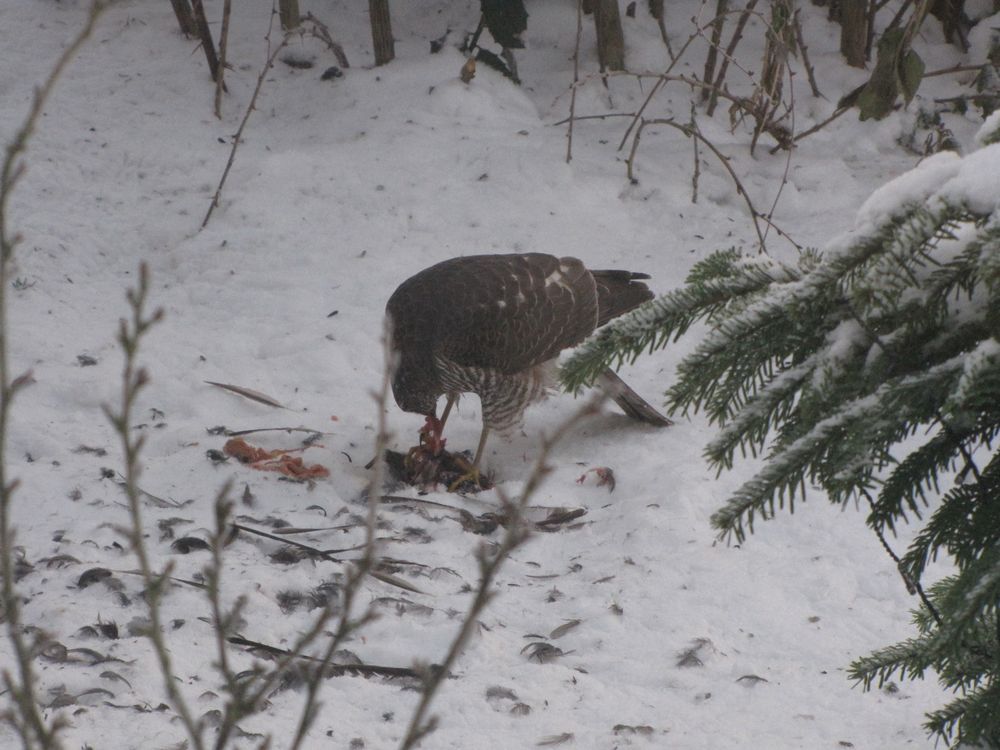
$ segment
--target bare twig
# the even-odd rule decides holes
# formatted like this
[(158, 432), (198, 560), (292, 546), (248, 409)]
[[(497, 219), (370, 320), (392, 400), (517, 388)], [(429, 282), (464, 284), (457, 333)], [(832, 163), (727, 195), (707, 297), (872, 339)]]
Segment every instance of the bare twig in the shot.
[(368, 486), (366, 535), (363, 554), (350, 570), (344, 592), (343, 608), (337, 629), (327, 646), (318, 668), (314, 670), (307, 683), (307, 697), (291, 748), (297, 750), (305, 738), (309, 728), (315, 718), (317, 707), (316, 699), (320, 681), (331, 664), (336, 651), (349, 635), (374, 618), (374, 612), (369, 606), (356, 621), (351, 619), (352, 607), (364, 580), (377, 567), (379, 559), (376, 539), (377, 517), (384, 473), (384, 452), (390, 438), (386, 414), (392, 374), (392, 354), (389, 344), (389, 334), (387, 324), (383, 334), (384, 363), (382, 381), (375, 397), (377, 411), (376, 456)]
[(758, 239), (759, 251), (767, 254), (765, 235), (761, 227), (761, 222), (773, 228), (777, 234), (788, 241), (798, 249), (802, 248), (786, 232), (781, 229), (767, 216), (758, 211), (754, 206), (745, 188), (733, 169), (729, 158), (725, 155), (695, 127), (666, 118), (657, 119), (643, 120), (636, 132), (630, 154), (626, 161), (627, 173), (630, 180), (634, 180), (633, 172), (635, 157), (638, 147), (642, 130), (646, 127), (652, 125), (665, 125), (678, 130), (691, 137), (697, 138), (701, 142), (714, 154), (729, 174), (735, 185), (738, 193), (743, 199), (750, 213)]
[[(902, 561), (889, 544), (880, 528), (872, 527), (883, 548), (893, 561), (909, 593), (917, 594), (939, 627), (944, 623), (941, 616), (921, 584), (906, 572)], [(861, 494), (867, 501), (873, 513), (877, 512), (876, 505), (870, 494), (865, 490), (861, 490)]]
[(641, 105), (632, 118), (631, 122), (622, 137), (617, 150), (622, 150), (631, 133), (639, 124), (644, 115), (646, 109), (658, 92), (670, 78), (672, 71), (682, 58), (688, 48), (694, 41), (702, 36), (704, 31), (700, 28), (697, 29), (688, 37), (665, 72), (658, 76), (658, 79)]
[(664, 44), (667, 50), (669, 58), (672, 62), (675, 58), (666, 28), (665, 17), (664, 0), (651, 0), (650, 5), (650, 11), (656, 20)]
[[(631, 134), (645, 116), (645, 111), (653, 99), (668, 81), (681, 81), (700, 88), (711, 88), (713, 84), (685, 76), (676, 76), (671, 73), (682, 59), (689, 46), (697, 40), (705, 38), (705, 30), (712, 26), (713, 20), (707, 23), (696, 27), (688, 37), (666, 70), (659, 74), (639, 74), (622, 72), (618, 74), (634, 76), (638, 78), (658, 78), (656, 82), (638, 110), (634, 113), (632, 120), (622, 137), (618, 146), (619, 151), (623, 149)], [(716, 87), (722, 97), (735, 99), (720, 87)], [(731, 61), (733, 65), (738, 65), (727, 50), (724, 60)], [(735, 34), (730, 46), (734, 49), (739, 39)], [(751, 6), (755, 4), (757, 0), (751, 0)], [(743, 15), (747, 11), (741, 11), (741, 20)], [(729, 15), (735, 11), (726, 11)], [(749, 71), (743, 71), (749, 75)]]
[[(794, 136), (793, 142), (797, 142), (822, 129), (845, 113), (851, 109), (850, 105), (845, 107), (838, 107), (829, 117), (812, 127)], [(772, 153), (780, 148), (780, 144), (772, 149)]]
[(227, 642), (227, 637), (241, 617), (247, 599), (240, 595), (227, 612), (222, 605), (221, 583), (223, 567), (223, 552), (230, 535), (229, 522), (233, 504), (229, 497), (231, 485), (228, 481), (220, 490), (215, 499), (215, 527), (210, 540), (211, 554), (211, 563), (204, 568), (205, 588), (211, 611), (211, 617), (216, 641), (217, 669), (221, 674), (226, 692), (231, 696), (225, 705), (222, 720), (218, 729), (216, 748), (224, 748), (238, 720), (254, 708), (245, 704), (246, 681), (240, 681), (230, 665)]
[(234, 136), (228, 160), (218, 185), (201, 225), (202, 230), (207, 225), (215, 209), (219, 204), (220, 196), (234, 162), (237, 149), (242, 141), (242, 135), (251, 114), (255, 109), (256, 102), (266, 77), (281, 50), (286, 46), (291, 38), (290, 34), (285, 34), (279, 44), (271, 51), (271, 32), (273, 25), (273, 15), (272, 18), (272, 25), (269, 29), (266, 38), (268, 52), (265, 63), (260, 72), (252, 95), (240, 124)]
[(806, 45), (800, 19), (800, 9), (796, 9), (794, 13), (794, 28), (797, 47), (802, 56), (802, 59), (813, 96), (819, 98), (823, 98), (818, 86), (815, 76), (815, 72), (808, 55), (808, 49)]
[(6, 146), (0, 173), (0, 588), (0, 610), (13, 651), (15, 664), (0, 668), (3, 686), (15, 708), (10, 718), (25, 747), (56, 748), (63, 722), (57, 718), (48, 722), (39, 709), (33, 666), (34, 645), (26, 640), (19, 599), (15, 587), (14, 555), (15, 541), (9, 513), (18, 481), (10, 479), (6, 459), (6, 447), (12, 403), (18, 392), (31, 382), (30, 373), (11, 378), (8, 350), (7, 290), (9, 286), (10, 263), (20, 238), (11, 232), (8, 209), (10, 196), (26, 169), (22, 159), (45, 106), (63, 72), (92, 34), (101, 15), (112, 3), (107, 0), (93, 0), (80, 29), (70, 40), (40, 86), (35, 89), (30, 107), (21, 125)]
[[(609, 72), (607, 77), (626, 76), (641, 80), (654, 79), (654, 86), (644, 103), (637, 112), (623, 113), (609, 113), (598, 115), (576, 115), (575, 120), (602, 119), (625, 117), (631, 120), (626, 136), (619, 144), (619, 150), (624, 147), (630, 134), (640, 119), (642, 110), (665, 83), (678, 82), (697, 89), (711, 90), (715, 95), (732, 103), (735, 109), (752, 117), (757, 121), (761, 118), (761, 111), (750, 98), (734, 95), (725, 89), (689, 76), (653, 73)], [(765, 119), (761, 128), (778, 142), (778, 148), (789, 148), (793, 144), (787, 129), (777, 121)], [(564, 119), (552, 124), (557, 126), (567, 123), (569, 119)], [(584, 78), (580, 83), (585, 83), (589, 78)]]
[[(730, 62), (735, 60), (735, 50), (742, 38), (743, 32), (754, 10), (758, 0), (749, 0), (745, 8), (740, 12), (734, 32), (726, 49), (716, 77), (714, 81), (714, 87), (710, 92), (706, 113), (709, 117), (713, 116), (720, 91), (724, 90), (725, 79)], [(703, 88), (703, 99), (705, 93), (710, 90)], [(706, 82), (711, 82), (710, 78), (705, 78)]]
[[(697, 138), (692, 138), (693, 154), (692, 193), (692, 203), (696, 204), (698, 200), (698, 188), (700, 173), (700, 158), (698, 144), (699, 142)], [(690, 128), (696, 129), (695, 110), (695, 104), (692, 100), (690, 110)]]
[(163, 635), (160, 601), (165, 592), (172, 569), (170, 565), (161, 573), (154, 572), (145, 546), (139, 480), (141, 471), (139, 456), (144, 443), (144, 436), (132, 437), (131, 428), (133, 411), (138, 395), (148, 382), (148, 375), (145, 369), (138, 366), (137, 358), (140, 344), (147, 333), (162, 317), (162, 309), (147, 315), (146, 308), (149, 285), (148, 269), (144, 263), (140, 266), (138, 286), (127, 293), (131, 317), (121, 320), (118, 341), (124, 354), (121, 399), (116, 411), (105, 405), (105, 414), (120, 438), (124, 461), (124, 490), (127, 498), (130, 521), (126, 534), (146, 587), (150, 623), (146, 635), (152, 643), (160, 668), (165, 691), (171, 705), (179, 717), (195, 750), (204, 749), (200, 725), (195, 720), (186, 701), (179, 691), (174, 675), (171, 656)]
[(569, 163), (572, 158), (572, 145), (577, 88), (579, 81), (579, 55), (582, 30), (582, 24), (583, 10), (582, 8), (583, 0), (578, 0), (577, 5), (577, 24), (573, 57), (574, 69), (574, 79), (571, 91), (567, 135), (567, 145), (566, 162)]
[[(768, 214), (768, 218), (773, 217), (782, 193), (788, 182), (788, 177), (790, 170), (792, 155), (792, 150), (787, 148), (784, 168), (781, 181)], [(789, 108), (791, 119), (791, 133), (794, 133), (795, 125), (794, 86), (794, 80), (792, 72), (786, 66), (789, 82), (789, 89), (790, 104)], [(766, 239), (768, 233), (773, 225), (769, 223), (764, 233)]]
[[(346, 675), (371, 676), (378, 676), (394, 678), (403, 677), (419, 677), (417, 670), (405, 667), (394, 667), (381, 665), (361, 664), (340, 664), (330, 663), (317, 670), (322, 677), (330, 677)], [(263, 653), (273, 656), (287, 656), (297, 660), (314, 663), (322, 663), (322, 659), (308, 656), (304, 654), (246, 638), (240, 634), (227, 639), (228, 643), (246, 648), (252, 652)]]
[[(702, 79), (711, 82), (715, 76), (715, 68), (727, 11), (728, 0), (716, 0), (717, 4), (714, 18), (709, 22), (712, 31)], [(701, 98), (703, 102), (709, 97), (709, 91), (702, 89)]]
[[(574, 116), (573, 120), (578, 121), (600, 119), (609, 119), (623, 117), (633, 118), (635, 113), (606, 113), (608, 114)], [(554, 126), (558, 126), (569, 123), (572, 118), (568, 117), (551, 124)]]
[(342, 46), (334, 40), (328, 26), (309, 11), (302, 18), (303, 22), (308, 22), (310, 26), (307, 31), (303, 26), (303, 33), (308, 33), (312, 36), (322, 41), (332, 52), (341, 68), (346, 69), (350, 69), (350, 64)]
[(524, 543), (531, 533), (524, 519), (524, 513), (531, 498), (536, 492), (550, 471), (547, 460), (555, 444), (581, 420), (597, 411), (604, 399), (599, 397), (587, 403), (556, 429), (552, 436), (543, 440), (532, 472), (529, 476), (520, 496), (514, 501), (498, 491), (505, 515), (509, 520), (499, 544), (491, 551), (485, 544), (479, 548), (477, 555), (480, 571), (480, 580), (466, 615), (441, 664), (424, 671), (424, 686), (420, 701), (412, 716), (406, 733), (399, 750), (409, 750), (437, 727), (437, 717), (425, 718), (435, 695), (461, 653), (466, 643), (478, 624), (478, 617), (494, 597), (493, 581), (512, 551)]

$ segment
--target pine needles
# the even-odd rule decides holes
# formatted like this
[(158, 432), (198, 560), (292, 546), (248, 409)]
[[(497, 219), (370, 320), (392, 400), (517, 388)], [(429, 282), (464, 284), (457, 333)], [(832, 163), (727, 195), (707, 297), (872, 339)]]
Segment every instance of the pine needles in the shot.
[[(721, 537), (742, 541), (755, 523), (804, 498), (810, 486), (819, 486), (835, 504), (863, 498), (872, 510), (866, 521), (882, 540), (903, 521), (924, 524), (903, 557), (893, 556), (907, 585), (924, 603), (915, 616), (920, 635), (854, 662), (850, 674), (867, 688), (898, 678), (920, 678), (933, 669), (943, 684), (961, 695), (942, 709), (928, 714), (927, 729), (950, 743), (1000, 744), (1000, 457), (996, 447), (1000, 423), (1000, 185), (994, 180), (972, 180), (971, 159), (997, 164), (996, 145), (963, 159), (950, 155), (930, 161), (876, 194), (863, 210), (855, 233), (819, 254), (804, 253), (795, 268), (730, 249), (717, 252), (695, 266), (684, 285), (606, 327), (568, 362), (562, 375), (568, 389), (586, 384), (605, 366), (632, 361), (679, 338), (698, 320), (708, 325), (708, 332), (680, 365), (666, 398), (672, 412), (704, 411), (721, 430), (705, 451), (710, 464), (720, 470), (731, 468), (738, 453), (766, 457), (763, 469), (741, 486), (711, 520)], [(930, 560), (950, 558), (957, 573), (930, 586), (923, 582)]]

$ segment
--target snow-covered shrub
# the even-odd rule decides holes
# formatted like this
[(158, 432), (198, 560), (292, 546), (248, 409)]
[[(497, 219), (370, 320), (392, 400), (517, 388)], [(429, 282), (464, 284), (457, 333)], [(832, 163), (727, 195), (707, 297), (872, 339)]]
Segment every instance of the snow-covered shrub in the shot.
[[(684, 287), (660, 297), (599, 331), (563, 368), (566, 386), (577, 389), (610, 363), (632, 360), (681, 336), (695, 321), (706, 320), (710, 331), (678, 368), (678, 378), (666, 395), (673, 411), (704, 410), (721, 429), (705, 451), (714, 467), (730, 468), (738, 451), (767, 456), (763, 468), (711, 517), (721, 536), (742, 539), (755, 523), (803, 496), (807, 486), (819, 486), (835, 504), (859, 499), (871, 510), (866, 523), (883, 538), (904, 520), (923, 524), (898, 566), (908, 587), (921, 595), (916, 637), (854, 662), (850, 674), (869, 688), (895, 676), (917, 678), (930, 669), (960, 697), (928, 716), (927, 729), (949, 740), (1000, 744), (1000, 451), (1000, 143), (963, 156), (941, 152), (875, 192), (860, 210), (855, 228), (819, 253), (804, 253), (793, 266), (735, 250), (718, 251), (694, 267)], [(950, 557), (955, 574), (926, 587), (922, 583), (930, 559)]]

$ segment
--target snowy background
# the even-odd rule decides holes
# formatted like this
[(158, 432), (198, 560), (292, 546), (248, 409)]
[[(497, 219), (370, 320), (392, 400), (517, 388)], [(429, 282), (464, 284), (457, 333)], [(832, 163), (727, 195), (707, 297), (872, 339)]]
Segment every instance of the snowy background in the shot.
[[(206, 229), (199, 229), (266, 54), (269, 2), (234, 4), (222, 122), (212, 115), (213, 90), (200, 49), (180, 34), (168, 3), (123, 2), (108, 12), (47, 106), (27, 155), (28, 171), (10, 202), (10, 218), (20, 235), (9, 314), (13, 373), (31, 369), (35, 382), (16, 402), (6, 456), (20, 483), (13, 512), (24, 560), (34, 566), (20, 582), (25, 623), (45, 629), (71, 656), (37, 661), (45, 712), (66, 718), (66, 747), (177, 748), (184, 731), (168, 709), (149, 641), (135, 635), (145, 616), (140, 582), (118, 526), (127, 522), (124, 493), (103, 469), (122, 470), (120, 448), (100, 406), (118, 400), (122, 357), (113, 338), (141, 260), (152, 272), (151, 302), (166, 315), (146, 340), (141, 358), (152, 374), (134, 426), (147, 436), (140, 485), (162, 501), (144, 506), (152, 564), (194, 579), (207, 561), (206, 552), (177, 553), (168, 534), (206, 538), (215, 492), (227, 478), (255, 499), (236, 508), (248, 526), (335, 527), (361, 515), (375, 432), (383, 305), (398, 283), (429, 264), (461, 254), (531, 251), (578, 256), (592, 267), (647, 271), (658, 292), (677, 287), (693, 263), (719, 247), (754, 246), (753, 226), (725, 171), (703, 150), (698, 204), (691, 203), (692, 144), (675, 130), (645, 130), (634, 185), (626, 179), (620, 141), (629, 120), (620, 117), (577, 121), (569, 165), (565, 141), (577, 11), (572, 0), (530, 1), (526, 50), (518, 53), (521, 88), (482, 66), (470, 85), (457, 79), (464, 59), (454, 46), (478, 23), (478, 2), (393, 3), (396, 61), (373, 69), (366, 3), (302, 0), (343, 46), (352, 65), (342, 78), (320, 80), (335, 58), (316, 38), (294, 39), (287, 52), (315, 63), (309, 70), (278, 63), (269, 74), (217, 211)], [(844, 675), (850, 659), (909, 636), (911, 599), (860, 511), (832, 507), (820, 497), (759, 528), (742, 548), (717, 542), (707, 520), (755, 465), (716, 478), (700, 458), (713, 431), (697, 417), (663, 430), (639, 427), (609, 407), (564, 438), (550, 457), (554, 470), (534, 504), (587, 510), (578, 522), (520, 547), (500, 574), (496, 599), (433, 706), (442, 723), (423, 747), (530, 747), (557, 737), (579, 748), (929, 748), (921, 715), (945, 701), (933, 680), (862, 694)], [(801, 143), (790, 162), (765, 137), (752, 157), (743, 128), (731, 133), (722, 107), (702, 128), (727, 155), (758, 208), (768, 209), (787, 170), (774, 221), (802, 245), (821, 246), (851, 228), (855, 211), (875, 188), (919, 161), (898, 143), (914, 132), (915, 109), (861, 125), (852, 112)], [(452, 513), (383, 508), (384, 555), (412, 562), (399, 572), (423, 594), (370, 580), (362, 595), (382, 616), (347, 645), (365, 663), (396, 666), (441, 660), (478, 579), (474, 551), (483, 538), (462, 529)], [(343, 571), (331, 562), (275, 563), (279, 544), (243, 535), (227, 549), (225, 595), (249, 597), (241, 634), (282, 648), (312, 617), (306, 605), (289, 606), (289, 592), (311, 592)], [(0, 1), (0, 140), (6, 142), (21, 122), (34, 88), (85, 16), (86, 4), (72, 0)], [(346, 676), (328, 680), (308, 748), (388, 748), (398, 746), (418, 696), (392, 680)], [(330, 478), (304, 485), (205, 456), (226, 441), (206, 430), (221, 424), (230, 429), (300, 426), (324, 433), (304, 458), (329, 468)], [(199, 716), (221, 707), (207, 603), (196, 590), (178, 585), (163, 602), (179, 686)], [(796, 130), (821, 122), (866, 74), (840, 65), (835, 28), (819, 13), (805, 14), (806, 35), (826, 100), (810, 96), (802, 74), (796, 78)], [(543, 433), (575, 410), (574, 399), (561, 395), (529, 410), (522, 434), (490, 442), (485, 463), (508, 493), (518, 493)], [(634, 112), (650, 85), (616, 77), (607, 88), (593, 78), (578, 90), (577, 115)], [(263, 713), (240, 724), (248, 747), (269, 731), (282, 748), (293, 730), (302, 694), (290, 689), (273, 695)], [(629, 69), (661, 71), (669, 63), (656, 26), (640, 2), (637, 19), (625, 19)], [(671, 381), (672, 366), (694, 345), (690, 338), (625, 370), (631, 385), (655, 403)], [(449, 448), (474, 447), (480, 428), (476, 398), (465, 398), (448, 426)], [(961, 61), (931, 22), (918, 46), (931, 69)], [(406, 450), (423, 420), (389, 405), (392, 448)], [(688, 90), (667, 87), (649, 113), (688, 119)], [(322, 549), (348, 548), (363, 541), (362, 528), (297, 537)], [(289, 408), (278, 411), (205, 384), (234, 383), (269, 394)], [(481, 513), (497, 500), (490, 491), (470, 500), (440, 492), (425, 498)], [(979, 122), (973, 115), (946, 119), (959, 144), (970, 147)], [(302, 433), (272, 432), (249, 438), (264, 448), (295, 448)], [(928, 79), (922, 97), (955, 95), (955, 76)], [(522, 649), (542, 639), (564, 654), (541, 664)], [(582, 72), (591, 76), (597, 67), (590, 22), (583, 36)], [(603, 465), (616, 472), (615, 492), (579, 476)], [(688, 34), (687, 4), (668, 23), (676, 50)], [(80, 576), (96, 566), (114, 571), (110, 580), (81, 588)], [(704, 49), (695, 45), (678, 72), (700, 72)], [(769, 246), (780, 257), (796, 252), (771, 232)], [(431, 56), (428, 43), (451, 28), (444, 50)], [(235, 668), (249, 668), (253, 657), (233, 649)], [(10, 729), (0, 726), (0, 747), (16, 744)], [(549, 634), (573, 619), (581, 622), (556, 639)], [(761, 53), (749, 41), (745, 53), (751, 68)], [(11, 665), (10, 643), (2, 640), (0, 663)]]

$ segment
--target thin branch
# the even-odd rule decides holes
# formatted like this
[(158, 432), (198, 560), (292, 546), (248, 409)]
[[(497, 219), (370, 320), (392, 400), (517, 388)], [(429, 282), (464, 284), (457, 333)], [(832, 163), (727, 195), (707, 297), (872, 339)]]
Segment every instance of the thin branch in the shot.
[[(393, 678), (404, 677), (414, 678), (419, 677), (418, 671), (412, 668), (364, 664), (334, 664), (330, 663), (316, 670), (323, 677), (330, 677), (346, 675), (373, 676), (380, 676)], [(286, 656), (298, 660), (315, 664), (322, 664), (322, 659), (305, 655), (295, 651), (274, 646), (258, 641), (252, 640), (240, 635), (236, 635), (226, 639), (230, 644), (243, 647), (252, 652), (261, 652), (273, 656)]]
[(491, 554), (485, 545), (481, 546), (477, 554), (480, 570), (480, 581), (466, 615), (441, 664), (427, 669), (424, 676), (424, 690), (398, 750), (410, 750), (424, 737), (434, 730), (437, 724), (436, 717), (424, 720), (435, 695), (461, 653), (466, 643), (478, 625), (478, 617), (494, 597), (493, 581), (512, 551), (524, 543), (531, 533), (524, 520), (526, 508), (549, 472), (547, 460), (555, 444), (581, 420), (597, 411), (604, 398), (599, 397), (590, 401), (559, 426), (551, 437), (543, 440), (535, 465), (519, 498), (514, 502), (498, 490), (505, 515), (509, 518), (503, 537)]
[(391, 386), (392, 366), (392, 353), (389, 343), (389, 332), (387, 324), (383, 333), (384, 362), (382, 379), (379, 390), (375, 395), (377, 415), (376, 456), (368, 486), (366, 535), (363, 555), (350, 570), (344, 593), (343, 607), (336, 632), (329, 642), (318, 667), (312, 673), (307, 683), (306, 699), (290, 750), (297, 750), (305, 738), (317, 712), (317, 699), (320, 682), (332, 665), (332, 661), (337, 650), (352, 633), (374, 618), (374, 614), (370, 606), (357, 620), (351, 620), (351, 612), (364, 580), (377, 567), (379, 560), (376, 537), (379, 507), (384, 473), (384, 452), (390, 438), (387, 419), (387, 405)]
[[(271, 26), (266, 37), (268, 54), (265, 63), (258, 76), (257, 82), (250, 100), (240, 124), (234, 136), (228, 160), (217, 188), (213, 196), (209, 207), (201, 224), (202, 230), (206, 226), (219, 202), (223, 188), (233, 165), (237, 149), (242, 141), (242, 135), (251, 114), (255, 109), (256, 102), (266, 77), (273, 66), (278, 55), (288, 43), (293, 32), (286, 33), (281, 41), (273, 51), (271, 51)], [(273, 13), (271, 23), (273, 28)]]
[(25, 745), (46, 748), (58, 747), (58, 735), (63, 723), (57, 718), (49, 725), (39, 710), (36, 698), (35, 676), (32, 664), (33, 648), (25, 639), (19, 598), (15, 589), (14, 553), (15, 541), (10, 521), (10, 509), (18, 481), (9, 479), (6, 446), (12, 402), (17, 392), (30, 382), (30, 373), (11, 379), (8, 352), (9, 342), (6, 293), (9, 286), (10, 263), (20, 238), (10, 232), (9, 198), (26, 169), (22, 159), (47, 102), (63, 72), (92, 34), (101, 15), (113, 3), (107, 0), (93, 0), (80, 30), (72, 37), (40, 86), (35, 89), (30, 107), (20, 127), (6, 145), (0, 175), (0, 577), (2, 588), (0, 607), (14, 654), (17, 672), (16, 678), (6, 666), (0, 671), (18, 715), (15, 721), (15, 727)]
[(215, 511), (215, 528), (210, 540), (211, 560), (204, 570), (205, 587), (211, 610), (211, 618), (216, 642), (217, 668), (221, 675), (230, 698), (226, 703), (222, 721), (219, 727), (215, 745), (216, 750), (224, 748), (237, 722), (246, 712), (246, 706), (242, 698), (245, 691), (229, 663), (227, 637), (234, 623), (240, 619), (246, 600), (240, 596), (228, 612), (223, 609), (221, 598), (221, 583), (223, 567), (223, 551), (229, 537), (229, 527), (228, 520), (234, 505), (229, 498), (231, 484), (228, 480), (217, 494), (214, 505)]
[[(892, 549), (880, 528), (872, 527), (883, 548), (894, 562), (897, 569), (907, 589), (911, 594), (916, 593), (919, 597), (937, 624), (939, 628), (944, 624), (940, 614), (926, 593), (919, 581), (915, 580), (905, 571), (902, 560)], [(861, 494), (867, 501), (873, 513), (878, 512), (875, 503), (868, 491), (862, 489)]]
[[(698, 144), (699, 142), (697, 138), (692, 138), (693, 152), (692, 196), (691, 203), (696, 204), (698, 200), (698, 190), (700, 174), (700, 158)], [(690, 127), (693, 129), (697, 128), (695, 116), (695, 104), (692, 100), (690, 108)]]
[[(704, 27), (696, 27), (695, 31), (690, 34), (674, 59), (663, 73), (656, 76), (659, 80), (654, 85), (640, 107), (633, 116), (632, 121), (622, 137), (617, 149), (619, 152), (623, 149), (631, 133), (639, 124), (644, 115), (645, 111), (658, 91), (663, 87), (667, 80), (671, 80), (671, 73), (683, 57), (688, 47), (696, 40), (703, 36), (703, 29), (708, 27), (710, 23)], [(623, 71), (619, 74), (633, 75)]]
[[(788, 182), (792, 156), (792, 149), (787, 149), (784, 169), (782, 175), (781, 181), (767, 216), (769, 218), (773, 217), (782, 193)], [(790, 103), (789, 108), (791, 119), (791, 133), (794, 133), (795, 125), (794, 77), (791, 70), (786, 67), (785, 70), (788, 74)], [(769, 222), (767, 229), (765, 229), (765, 239), (772, 226)], [(797, 249), (802, 250), (798, 246)]]
[[(724, 83), (730, 62), (735, 60), (735, 51), (737, 46), (742, 39), (743, 32), (748, 21), (753, 13), (758, 0), (750, 0), (739, 16), (736, 27), (727, 47), (717, 75), (714, 81), (714, 87), (711, 92), (706, 111), (709, 117), (713, 116), (717, 103), (717, 99), (720, 91), (724, 90)], [(711, 80), (706, 77), (706, 81)], [(707, 88), (702, 91), (707, 92)]]
[(767, 216), (759, 212), (754, 206), (745, 188), (733, 169), (729, 158), (725, 155), (695, 127), (680, 123), (670, 119), (652, 119), (642, 121), (633, 141), (633, 145), (626, 163), (627, 173), (630, 180), (635, 180), (633, 174), (635, 157), (638, 147), (642, 130), (649, 125), (665, 125), (676, 129), (689, 136), (696, 138), (707, 147), (717, 158), (729, 174), (735, 185), (738, 193), (742, 197), (750, 212), (758, 240), (760, 252), (767, 254), (765, 236), (760, 226), (761, 222), (773, 228), (777, 234), (791, 243), (797, 249), (802, 250), (801, 246)]
[(664, 0), (656, 0), (650, 3), (650, 10), (657, 22), (661, 37), (667, 51), (669, 58), (672, 62), (675, 58), (666, 27), (665, 20)]
[[(716, 0), (717, 4), (715, 17), (709, 22), (712, 29), (711, 37), (702, 78), (707, 81), (713, 80), (724, 25), (726, 18), (728, 0)], [(709, 97), (709, 91), (702, 89), (701, 98), (703, 102)]]
[(582, 30), (582, 6), (583, 0), (577, 0), (577, 24), (573, 57), (574, 69), (574, 78), (571, 90), (567, 135), (567, 144), (566, 163), (570, 162), (572, 158), (572, 148), (573, 130), (575, 118), (575, 110), (577, 89), (579, 81), (579, 55)]
[(312, 26), (307, 30), (304, 23), (299, 33), (307, 33), (312, 36), (321, 40), (330, 50), (334, 55), (340, 67), (346, 70), (350, 68), (350, 64), (342, 46), (334, 40), (328, 26), (309, 11), (302, 18), (303, 22), (308, 22)]
[[(848, 111), (853, 107), (848, 106), (838, 108), (826, 119), (814, 126), (794, 136), (793, 143), (795, 143), (822, 129)], [(773, 154), (780, 146), (780, 144), (772, 149)]]
[(130, 320), (122, 319), (118, 339), (124, 354), (121, 397), (117, 412), (106, 406), (104, 411), (119, 437), (124, 457), (124, 490), (127, 498), (130, 520), (127, 535), (133, 553), (136, 557), (146, 589), (150, 624), (146, 635), (151, 640), (160, 668), (166, 695), (181, 721), (194, 748), (200, 750), (204, 748), (200, 725), (196, 722), (186, 701), (178, 689), (170, 653), (163, 635), (163, 627), (160, 603), (173, 568), (169, 565), (161, 575), (153, 571), (145, 544), (139, 481), (141, 470), (139, 458), (144, 441), (143, 436), (133, 438), (130, 433), (134, 406), (139, 394), (148, 382), (147, 372), (138, 366), (137, 359), (140, 344), (149, 329), (162, 318), (162, 310), (158, 309), (147, 315), (146, 305), (149, 288), (149, 270), (144, 263), (140, 266), (138, 286), (127, 293), (131, 316)]
[(802, 59), (813, 96), (819, 98), (825, 98), (820, 91), (815, 76), (815, 72), (808, 55), (808, 49), (806, 45), (800, 19), (800, 9), (796, 9), (793, 18), (795, 35), (797, 46), (802, 55)]

